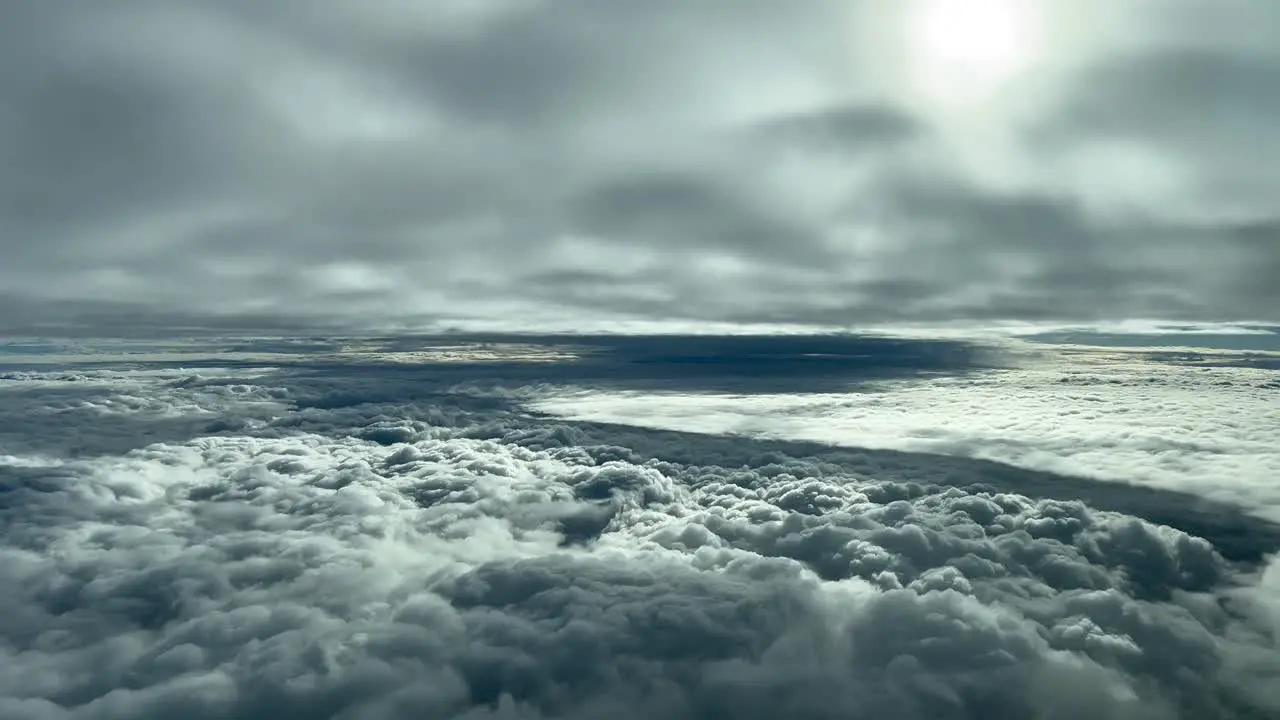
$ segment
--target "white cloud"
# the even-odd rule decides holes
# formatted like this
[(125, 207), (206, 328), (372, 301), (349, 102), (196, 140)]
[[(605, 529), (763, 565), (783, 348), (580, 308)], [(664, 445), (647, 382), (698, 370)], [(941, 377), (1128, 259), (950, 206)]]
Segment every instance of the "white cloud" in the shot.
[[(18, 452), (0, 459), (0, 712), (11, 718), (379, 718), (798, 717), (1236, 717), (1277, 711), (1273, 574), (1251, 581), (1202, 538), (1083, 503), (978, 489), (944, 458), (821, 457), (745, 439), (684, 436), (531, 417), (496, 394), (467, 391), (416, 370), (332, 366), (248, 377), (215, 373), (178, 383), (167, 373), (92, 375), (138, 414), (216, 407), (224, 423), (122, 452), (70, 457)], [(28, 409), (64, 403), (56, 372), (22, 379)], [(272, 398), (272, 414), (224, 399), (229, 395)], [(86, 437), (128, 417), (120, 411), (79, 428)]]
[(591, 391), (555, 392), (533, 404), (537, 409), (567, 418), (716, 434), (723, 433), (820, 442), (840, 446), (932, 452), (991, 459), (1030, 468), (1178, 490), (1227, 501), (1280, 521), (1280, 490), (1272, 480), (1280, 473), (1280, 448), (1276, 444), (1280, 410), (1273, 396), (1280, 384), (1273, 371), (1243, 367), (1188, 366), (1148, 360), (1134, 353), (1079, 349), (1064, 358), (1062, 349), (1048, 349), (1032, 366), (968, 376), (880, 381), (868, 392), (815, 394), (700, 394)]

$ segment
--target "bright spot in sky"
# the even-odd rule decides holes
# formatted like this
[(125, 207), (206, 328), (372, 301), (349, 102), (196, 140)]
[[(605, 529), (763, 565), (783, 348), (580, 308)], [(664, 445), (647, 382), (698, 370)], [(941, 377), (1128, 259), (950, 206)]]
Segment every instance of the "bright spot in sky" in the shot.
[(951, 106), (983, 103), (996, 98), (1034, 67), (1044, 48), (1046, 19), (1042, 0), (913, 0), (906, 16), (906, 68), (913, 90), (928, 102)]

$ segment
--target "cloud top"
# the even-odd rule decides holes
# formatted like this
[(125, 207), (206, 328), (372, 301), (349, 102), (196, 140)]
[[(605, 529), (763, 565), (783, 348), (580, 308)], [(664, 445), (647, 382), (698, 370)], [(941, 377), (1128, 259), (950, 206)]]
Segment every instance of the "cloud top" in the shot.
[[(1274, 566), (1230, 561), (1212, 541), (1135, 515), (1039, 494), (1033, 472), (957, 459), (864, 452), (822, 454), (742, 438), (708, 438), (538, 418), (477, 385), (451, 386), (418, 375), (330, 370), (193, 376), (158, 370), (142, 375), (105, 369), (70, 380), (57, 373), (34, 373), (2, 390), (31, 408), (60, 406), (66, 385), (86, 384), (78, 398), (120, 423), (167, 406), (223, 416), (224, 422), (125, 451), (72, 456), (29, 449), (0, 456), (0, 713), (25, 720), (174, 717), (211, 718), (570, 718), (971, 717), (1246, 718), (1278, 711)], [(1023, 492), (999, 487), (1001, 473), (1026, 479)], [(114, 404), (86, 400), (94, 392), (119, 398)]]

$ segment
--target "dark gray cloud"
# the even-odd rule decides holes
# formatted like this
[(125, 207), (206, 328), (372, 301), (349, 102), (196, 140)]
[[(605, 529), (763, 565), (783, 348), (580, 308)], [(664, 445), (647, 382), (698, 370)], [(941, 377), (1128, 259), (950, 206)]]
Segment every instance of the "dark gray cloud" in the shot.
[[(653, 249), (671, 246), (677, 251), (689, 247), (689, 238), (698, 237), (697, 250), (743, 251), (767, 261), (805, 263), (797, 254), (815, 254), (815, 241), (804, 228), (794, 227), (770, 217), (747, 202), (728, 195), (711, 180), (678, 176), (657, 175), (625, 178), (593, 188), (574, 205), (574, 227), (581, 233), (611, 241)], [(831, 261), (828, 253), (818, 252), (812, 262)]]
[(872, 2), (655, 2), (625, 7), (574, 0), (508, 0), (418, 8), (390, 0), (316, 9), (286, 2), (169, 4), (135, 0), (114, 4), (21, 2), (0, 29), (0, 158), (1, 328), (226, 326), (229, 317), (268, 328), (494, 322), (520, 327), (616, 318), (841, 325), (908, 320), (1162, 318), (1275, 320), (1278, 222), (1270, 201), (1280, 190), (1271, 158), (1280, 122), (1272, 5), (1262, 0), (1228, 2), (1211, 19), (1185, 3), (1111, 2), (1096, 31), (1073, 34), (1070, 71), (1033, 73), (1035, 112), (942, 108), (916, 95), (892, 57), (906, 45), (893, 33), (899, 6)]
[(1128, 138), (1152, 144), (1178, 160), (1194, 166), (1205, 182), (1220, 185), (1200, 189), (1219, 193), (1210, 197), (1220, 202), (1235, 198), (1261, 204), (1266, 183), (1276, 181), (1276, 168), (1262, 159), (1278, 147), (1270, 119), (1280, 114), (1280, 94), (1274, 90), (1280, 80), (1280, 58), (1237, 51), (1232, 48), (1194, 49), (1172, 49), (1099, 63), (1082, 74), (1082, 90), (1066, 98), (1055, 124), (1065, 142), (1077, 140), (1081, 134)]
[[(137, 363), (15, 372), (5, 377), (6, 404), (34, 418), (27, 434), (48, 432), (37, 411), (99, 413), (79, 431), (108, 439), (95, 454), (0, 436), (0, 715), (25, 720), (188, 716), (194, 718), (590, 718), (798, 718), (1267, 717), (1279, 711), (1274, 551), (1280, 548), (1277, 527), (1177, 493), (1107, 484), (966, 459), (664, 432), (539, 417), (519, 406), (528, 379), (496, 366), (464, 373), (332, 363), (180, 374), (164, 364)], [(626, 357), (708, 357), (724, 345), (688, 339), (679, 350), (631, 339), (613, 352)], [(126, 448), (112, 445), (122, 426), (172, 417), (176, 430)], [(751, 338), (729, 342), (740, 364)]]
[(841, 154), (856, 152), (871, 152), (891, 146), (896, 142), (914, 139), (925, 129), (909, 114), (888, 106), (866, 106), (849, 105), (825, 108), (815, 112), (801, 112), (762, 123), (751, 130), (763, 140), (771, 140), (786, 148), (811, 145), (825, 151)]

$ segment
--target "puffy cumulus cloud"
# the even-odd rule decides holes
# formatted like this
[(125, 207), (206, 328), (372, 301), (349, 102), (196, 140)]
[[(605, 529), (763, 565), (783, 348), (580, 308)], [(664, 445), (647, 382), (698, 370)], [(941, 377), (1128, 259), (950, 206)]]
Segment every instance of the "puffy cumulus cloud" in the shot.
[(1178, 318), (1275, 320), (1277, 176), (1266, 159), (1277, 138), (1275, 11), (1268, 0), (1218, 2), (1210, 15), (1190, 0), (1046, 0), (1040, 45), (994, 75), (1017, 74), (994, 98), (953, 98), (948, 91), (980, 82), (948, 75), (956, 64), (918, 36), (932, 0), (649, 2), (626, 7), (583, 0), (451, 0), (422, 7), (396, 0), (314, 6), (288, 2), (91, 3), (21, 3), (1, 30), (0, 193), (0, 328), (278, 330), (460, 322), (526, 327), (622, 320), (829, 325), (905, 320)]
[[(916, 464), (911, 474), (745, 439), (709, 438), (541, 419), (493, 396), (391, 375), (380, 392), (337, 374), (219, 375), (199, 379), (117, 377), (157, 404), (196, 406), (239, 384), (278, 399), (279, 411), (250, 423), (103, 455), (74, 458), (19, 451), (0, 462), (0, 715), (27, 720), (98, 718), (573, 718), (972, 717), (1249, 718), (1280, 712), (1274, 566), (1249, 568), (1230, 562), (1205, 538), (1076, 500), (1053, 499), (979, 486), (939, 465)], [(23, 379), (53, 394), (60, 386), (39, 372)]]
[(654, 393), (587, 390), (548, 394), (532, 406), (561, 417), (697, 432), (729, 433), (820, 442), (836, 445), (931, 452), (991, 459), (1024, 467), (1182, 491), (1229, 502), (1280, 520), (1280, 493), (1272, 480), (1280, 471), (1280, 455), (1276, 443), (1280, 412), (1274, 400), (1280, 381), (1268, 366), (1248, 367), (1251, 356), (1234, 353), (1154, 353), (1148, 357), (1133, 351), (1058, 348), (1022, 367), (931, 379), (889, 380), (872, 384), (872, 391), (855, 393), (757, 394)]
[(119, 453), (156, 442), (185, 440), (204, 433), (241, 427), (265, 420), (283, 409), (276, 392), (246, 383), (254, 372), (240, 369), (228, 380), (228, 371), (213, 370), (194, 374), (188, 370), (146, 368), (129, 371), (76, 368), (64, 371), (17, 370), (0, 373), (0, 453), (19, 453), (55, 457)]

